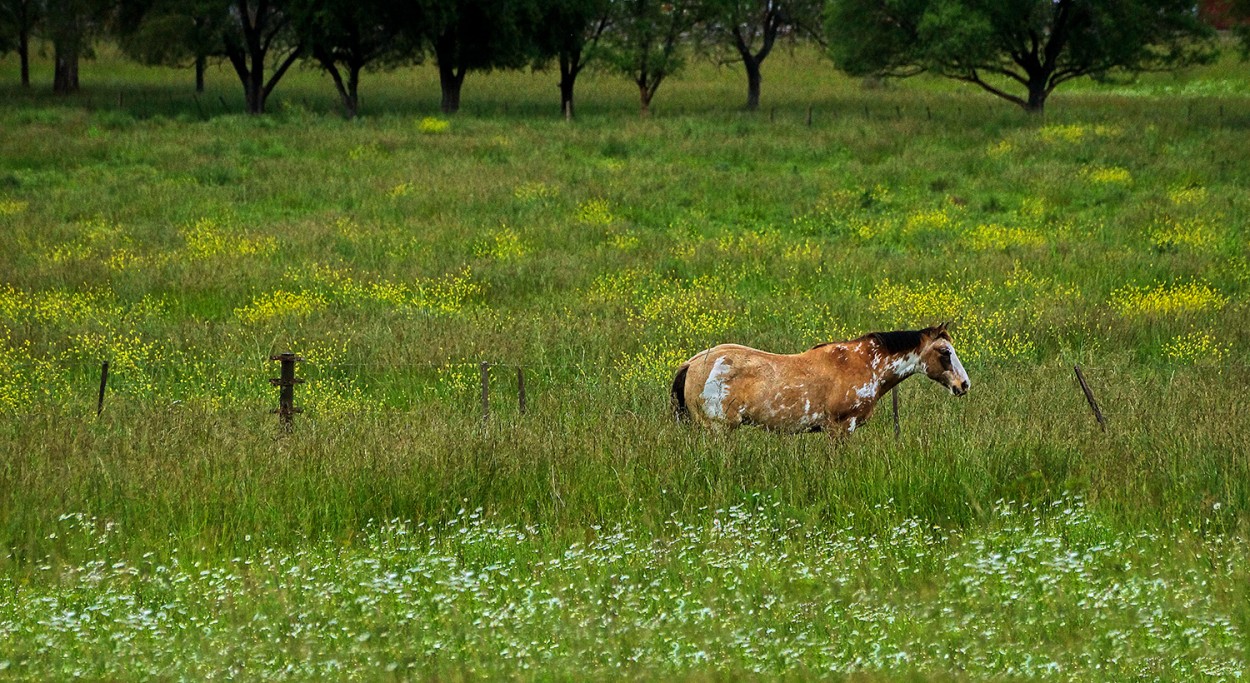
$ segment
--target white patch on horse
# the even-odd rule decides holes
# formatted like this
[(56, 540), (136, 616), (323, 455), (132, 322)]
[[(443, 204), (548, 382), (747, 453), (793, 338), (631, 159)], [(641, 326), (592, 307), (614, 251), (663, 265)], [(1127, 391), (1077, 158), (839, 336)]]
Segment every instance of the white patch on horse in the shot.
[(869, 398), (875, 396), (879, 387), (879, 381), (875, 376), (873, 379), (854, 389), (856, 394), (860, 399)]
[(950, 349), (950, 355), (952, 367), (957, 380), (964, 382), (966, 382), (970, 388), (970, 380), (953, 347), (948, 345)]
[(895, 376), (901, 379), (911, 375), (917, 370), (917, 366), (919, 359), (919, 355), (915, 353), (910, 353), (895, 359), (889, 363), (888, 368)]
[(723, 377), (732, 370), (732, 366), (724, 362), (725, 356), (717, 358), (701, 392), (701, 397), (704, 403), (704, 412), (709, 418), (725, 420), (725, 415), (723, 407), (723, 402), (726, 397), (728, 389), (727, 384)]
[(852, 416), (849, 421), (848, 432), (853, 432), (856, 428), (857, 417)]

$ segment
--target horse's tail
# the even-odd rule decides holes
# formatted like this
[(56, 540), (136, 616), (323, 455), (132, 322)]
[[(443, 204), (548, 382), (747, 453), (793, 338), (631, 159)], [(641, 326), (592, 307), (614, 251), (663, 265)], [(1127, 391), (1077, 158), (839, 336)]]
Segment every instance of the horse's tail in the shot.
[(671, 407), (675, 417), (678, 422), (689, 421), (690, 415), (685, 396), (685, 386), (689, 365), (687, 362), (679, 368), (674, 378), (671, 389)]

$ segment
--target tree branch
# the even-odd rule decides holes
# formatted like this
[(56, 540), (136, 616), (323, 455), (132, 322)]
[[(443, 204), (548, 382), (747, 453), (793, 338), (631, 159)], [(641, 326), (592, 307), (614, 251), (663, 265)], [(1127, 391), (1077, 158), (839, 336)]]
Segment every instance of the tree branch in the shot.
[(264, 87), (264, 97), (267, 98), (280, 79), (289, 68), (298, 58), (302, 51), (301, 46), (298, 46), (289, 52), (283, 61), (273, 73)]
[(970, 70), (966, 75), (962, 76), (954, 75), (955, 79), (976, 84), (983, 89), (999, 97), (1014, 103), (1022, 107), (1027, 107), (1027, 101), (1019, 97), (1001, 90), (987, 83), (981, 79), (975, 70)]

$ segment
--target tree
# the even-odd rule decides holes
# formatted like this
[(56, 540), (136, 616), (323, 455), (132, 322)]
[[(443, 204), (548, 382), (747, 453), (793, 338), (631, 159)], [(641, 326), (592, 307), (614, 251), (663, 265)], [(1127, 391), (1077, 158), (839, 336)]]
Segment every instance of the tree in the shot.
[(34, 0), (0, 0), (0, 55), (12, 50), (17, 50), (20, 64), (20, 84), (27, 89), (30, 85), (29, 64), (30, 40), (40, 16), (40, 5)]
[(559, 89), (561, 96), (561, 110), (565, 117), (571, 119), (574, 115), (574, 88), (577, 77), (594, 57), (600, 41), (610, 24), (612, 4), (610, 0), (540, 0), (541, 16), (536, 27), (535, 40), (539, 64), (554, 57), (558, 62), (560, 73)]
[(303, 0), (295, 11), (298, 33), (308, 55), (331, 76), (348, 118), (354, 118), (359, 112), (358, 86), (361, 71), (371, 65), (395, 63), (405, 57), (414, 58), (419, 57), (419, 50), (404, 39), (406, 35), (401, 29), (403, 17), (397, 14), (400, 10), (397, 4), (381, 0)]
[[(202, 91), (204, 66), (210, 57), (220, 57), (228, 60), (243, 86), (248, 114), (264, 113), (266, 101), (281, 78), (301, 55), (302, 47), (292, 21), (295, 0), (122, 0), (120, 19), (123, 49), (133, 56), (148, 63), (176, 65), (192, 57), (196, 66), (197, 89)], [(275, 56), (277, 65), (267, 77), (267, 65)]]
[(605, 56), (615, 70), (631, 78), (639, 90), (641, 116), (649, 116), (651, 102), (663, 80), (684, 65), (683, 38), (698, 22), (698, 14), (693, 4), (679, 0), (615, 0), (616, 10), (612, 20), (612, 30), (606, 40)]
[(521, 68), (531, 61), (534, 53), (532, 38), (537, 18), (538, 4), (529, 0), (421, 0), (408, 25), (414, 42), (429, 46), (434, 56), (439, 73), (442, 96), (441, 111), (449, 114), (459, 111), (463, 81), (468, 71), (488, 71), (498, 68)]
[[(244, 87), (248, 114), (264, 113), (265, 104), (273, 89), (290, 67), (299, 58), (302, 48), (293, 30), (291, 16), (282, 0), (232, 0), (228, 9), (229, 18), (222, 35), (224, 52)], [(267, 80), (265, 74), (267, 60), (272, 53), (277, 53), (277, 65)]]
[(90, 57), (92, 53), (92, 45), (97, 35), (102, 31), (111, 8), (107, 0), (45, 0), (42, 10), (42, 29), (53, 45), (54, 57), (53, 92), (59, 94), (69, 94), (79, 91), (79, 63), (81, 58)]
[[(1061, 83), (1084, 76), (1103, 77), (1119, 72), (1131, 73), (1172, 69), (1213, 58), (1212, 30), (1198, 19), (1189, 0), (1153, 0), (1146, 2), (1127, 0), (830, 0), (827, 9), (826, 34), (831, 54), (838, 67), (853, 75), (907, 76), (926, 71), (971, 83), (1030, 112), (1042, 113), (1047, 98)], [(1013, 85), (1023, 88), (1023, 93), (1011, 92)]]
[(144, 64), (181, 67), (194, 65), (196, 92), (204, 92), (206, 66), (211, 57), (225, 57), (223, 34), (232, 21), (229, 4), (218, 0), (123, 0), (119, 19), (119, 45), (128, 56)]
[(823, 0), (707, 0), (705, 13), (709, 32), (714, 38), (717, 46), (728, 44), (732, 46), (737, 59), (742, 62), (747, 76), (748, 90), (746, 109), (754, 112), (759, 106), (762, 77), (761, 66), (773, 49), (778, 38), (785, 34), (794, 37), (800, 35), (818, 36), (822, 18)]

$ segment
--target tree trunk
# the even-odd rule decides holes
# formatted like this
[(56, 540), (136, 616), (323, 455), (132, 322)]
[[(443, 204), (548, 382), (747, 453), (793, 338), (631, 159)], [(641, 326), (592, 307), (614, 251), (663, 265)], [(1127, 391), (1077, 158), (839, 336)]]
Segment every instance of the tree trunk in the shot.
[(323, 67), (330, 75), (334, 83), (344, 109), (345, 117), (350, 121), (358, 115), (358, 84), (361, 65), (348, 65), (348, 76), (346, 82), (332, 58), (326, 53), (314, 51), (314, 54)]
[(438, 66), (439, 70), (441, 91), (442, 92), (441, 111), (446, 114), (453, 114), (459, 111), (461, 98), (461, 89), (466, 71), (441, 63)]
[(207, 57), (203, 54), (197, 54), (195, 61), (195, 91), (198, 93), (203, 93), (205, 88), (205, 74)]
[(264, 94), (263, 81), (256, 72), (251, 72), (245, 84), (245, 91), (247, 110), (248, 114), (255, 115), (263, 114), (265, 102)]
[(72, 47), (58, 44), (54, 48), (55, 53), (54, 62), (54, 75), (53, 92), (59, 95), (73, 94), (79, 90), (79, 80), (78, 76), (79, 56), (76, 44)]
[(646, 82), (640, 80), (638, 83), (640, 94), (640, 116), (646, 118), (651, 116), (650, 104), (655, 92), (655, 87), (649, 87)]
[(743, 61), (748, 80), (748, 93), (746, 107), (747, 111), (757, 111), (759, 107), (762, 77), (761, 70), (761, 66), (759, 61), (750, 57), (744, 57)]
[(29, 33), (27, 29), (23, 27), (19, 35), (19, 43), (18, 48), (20, 63), (20, 72), (21, 86), (24, 88), (30, 88), (29, 55)]
[(1031, 114), (1040, 115), (1044, 113), (1044, 109), (1045, 101), (1049, 93), (1044, 85), (1039, 85), (1031, 83), (1029, 87), (1028, 99), (1024, 106), (1025, 111)]
[(345, 104), (347, 111), (347, 118), (350, 120), (355, 119), (359, 113), (359, 98), (358, 94), (359, 74), (364, 65), (351, 65), (349, 68), (349, 73), (347, 86), (348, 94)]
[(574, 87), (576, 78), (580, 69), (580, 51), (569, 55), (562, 51), (559, 56), (559, 62), (561, 77), (559, 85), (561, 96), (561, 111), (566, 120), (571, 120), (574, 116)]
[(563, 77), (559, 85), (561, 94), (561, 110), (565, 118), (569, 120), (574, 119), (574, 84), (576, 76), (575, 73), (567, 76)]

